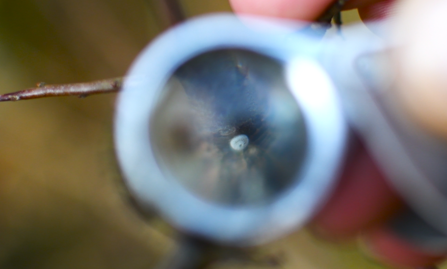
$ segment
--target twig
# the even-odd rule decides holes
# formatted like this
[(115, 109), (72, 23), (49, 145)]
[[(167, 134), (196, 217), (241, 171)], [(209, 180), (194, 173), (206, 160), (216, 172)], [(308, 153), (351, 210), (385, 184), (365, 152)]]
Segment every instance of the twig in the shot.
[(202, 269), (208, 267), (208, 265), (216, 259), (216, 253), (217, 249), (208, 243), (194, 237), (188, 236), (183, 236), (178, 242), (177, 249), (167, 256), (164, 259), (158, 267), (155, 268), (160, 269)]
[(317, 22), (324, 23), (330, 23), (333, 18), (339, 13), (340, 13), (343, 7), (347, 1), (345, 0), (340, 0), (336, 1), (325, 10), (320, 16), (317, 20)]
[(170, 26), (172, 26), (181, 22), (185, 20), (185, 15), (183, 10), (178, 1), (179, 0), (158, 0), (159, 2), (159, 7), (162, 13), (165, 14), (166, 18), (167, 19)]
[(108, 93), (120, 91), (122, 87), (123, 78), (121, 76), (120, 78), (116, 78), (84, 83), (65, 84), (59, 85), (46, 85), (43, 83), (39, 83), (36, 88), (32, 88), (21, 91), (0, 95), (0, 102), (5, 101), (15, 101), (47, 97), (58, 96), (65, 96), (74, 95), (83, 98), (93, 94)]
[(153, 15), (157, 16), (159, 21), (164, 29), (171, 27), (184, 21), (186, 18), (184, 10), (182, 6), (179, 2), (181, 0), (146, 0), (146, 2), (149, 6), (150, 11), (155, 13)]

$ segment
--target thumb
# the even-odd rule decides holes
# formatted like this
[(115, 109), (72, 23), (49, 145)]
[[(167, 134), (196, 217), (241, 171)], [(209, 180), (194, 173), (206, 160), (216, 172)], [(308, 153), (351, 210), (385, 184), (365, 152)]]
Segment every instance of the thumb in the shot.
[(395, 30), (395, 35), (404, 45), (396, 54), (396, 62), (399, 73), (397, 94), (402, 106), (415, 121), (433, 133), (447, 138), (447, 15), (447, 1), (439, 0), (409, 0), (398, 3)]

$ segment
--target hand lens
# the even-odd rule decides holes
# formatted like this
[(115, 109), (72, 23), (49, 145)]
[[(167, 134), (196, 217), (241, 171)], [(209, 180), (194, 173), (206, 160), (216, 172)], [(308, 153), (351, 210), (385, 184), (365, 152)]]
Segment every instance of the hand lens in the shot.
[[(220, 15), (190, 21), (164, 34), (142, 53), (129, 73), (117, 107), (116, 144), (119, 158), (128, 186), (143, 207), (154, 207), (170, 222), (180, 230), (226, 244), (254, 244), (275, 238), (305, 223), (327, 195), (332, 186), (342, 159), (346, 137), (346, 124), (332, 83), (325, 71), (312, 57), (315, 52), (314, 39), (295, 37), (291, 31), (266, 30), (254, 30), (232, 15)], [(288, 66), (291, 56), (300, 58), (294, 63), (302, 73), (291, 82)]]
[[(394, 124), (397, 114), (387, 106), (385, 88), (391, 87), (393, 75), (387, 62), (386, 51), (392, 46), (369, 33), (362, 34), (356, 26), (345, 30), (342, 37), (322, 41), (308, 33), (299, 30), (303, 26), (294, 23), (253, 17), (238, 18), (233, 15), (223, 14), (192, 19), (164, 33), (142, 52), (129, 72), (117, 105), (115, 133), (117, 155), (128, 187), (142, 208), (156, 209), (164, 218), (181, 231), (226, 245), (251, 245), (268, 241), (288, 233), (305, 224), (325, 200), (335, 183), (344, 156), (349, 130), (356, 130), (393, 184), (414, 208), (433, 224), (447, 222), (447, 218), (434, 217), (433, 211), (426, 212), (428, 207), (436, 205), (438, 213), (443, 212), (432, 196), (428, 202), (415, 198), (416, 191), (431, 189), (421, 167), (410, 156), (408, 150), (419, 138), (402, 140), (404, 127)], [(447, 195), (440, 194), (437, 201), (444, 199)]]

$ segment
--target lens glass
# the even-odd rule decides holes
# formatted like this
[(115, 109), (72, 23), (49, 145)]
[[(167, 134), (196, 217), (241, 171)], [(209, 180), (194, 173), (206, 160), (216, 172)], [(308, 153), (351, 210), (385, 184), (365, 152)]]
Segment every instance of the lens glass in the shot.
[(232, 206), (245, 205), (249, 206), (267, 204), (284, 192), (299, 180), (299, 175), (306, 152), (306, 127), (298, 104), (286, 85), (282, 64), (276, 60), (250, 51), (236, 49), (207, 52), (191, 59), (177, 69), (166, 85), (158, 102), (156, 110), (151, 120), (151, 139), (159, 164), (167, 175), (178, 181), (186, 188), (199, 197), (209, 202)]

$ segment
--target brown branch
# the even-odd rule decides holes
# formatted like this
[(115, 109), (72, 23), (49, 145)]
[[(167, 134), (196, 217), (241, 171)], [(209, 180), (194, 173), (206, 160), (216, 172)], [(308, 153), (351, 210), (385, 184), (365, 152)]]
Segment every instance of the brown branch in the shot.
[(58, 96), (64, 96), (73, 95), (81, 97), (86, 97), (93, 94), (109, 93), (114, 92), (121, 90), (122, 86), (123, 79), (121, 76), (120, 78), (116, 78), (84, 83), (65, 84), (57, 85), (46, 85), (43, 83), (39, 83), (36, 88), (32, 88), (21, 91), (0, 95), (0, 102), (5, 101), (15, 101), (47, 97)]
[(317, 22), (322, 23), (326, 23), (330, 24), (332, 19), (339, 13), (342, 11), (343, 7), (347, 1), (345, 0), (337, 0), (331, 5), (321, 14), (317, 20)]
[(168, 22), (170, 26), (172, 26), (182, 22), (185, 20), (185, 15), (183, 10), (181, 6), (178, 1), (179, 0), (158, 0), (159, 9), (161, 10), (162, 14), (165, 14), (166, 19)]

